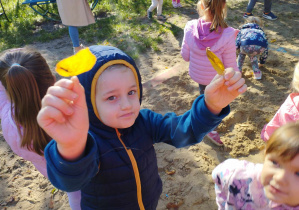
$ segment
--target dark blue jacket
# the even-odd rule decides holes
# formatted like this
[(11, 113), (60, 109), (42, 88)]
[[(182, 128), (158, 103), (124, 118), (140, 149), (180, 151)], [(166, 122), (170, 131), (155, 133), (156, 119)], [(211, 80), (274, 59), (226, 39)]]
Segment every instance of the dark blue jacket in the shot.
[[(58, 154), (56, 141), (52, 140), (45, 149), (45, 155), (47, 162), (48, 175), (50, 180), (54, 186), (65, 191), (75, 191), (81, 189), (82, 195), (81, 205), (82, 209), (133, 210), (138, 209), (156, 209), (157, 204), (162, 190), (162, 183), (158, 173), (157, 160), (153, 144), (160, 142), (165, 142), (178, 148), (194, 144), (199, 143), (207, 133), (214, 129), (229, 112), (229, 107), (227, 107), (217, 116), (211, 113), (207, 108), (204, 101), (204, 96), (198, 97), (194, 102), (191, 110), (178, 117), (175, 113), (168, 113), (164, 116), (147, 109), (142, 109), (133, 126), (125, 129), (114, 129), (103, 124), (96, 116), (91, 102), (92, 84), (91, 84), (95, 74), (101, 70), (101, 66), (112, 61), (122, 60), (121, 62), (128, 66), (126, 62), (132, 65), (130, 68), (137, 73), (141, 94), (142, 88), (139, 72), (133, 60), (128, 56), (117, 48), (105, 46), (93, 46), (89, 49), (97, 58), (97, 62), (93, 69), (79, 76), (79, 80), (85, 88), (87, 105), (89, 113), (90, 125), (86, 149), (83, 157), (75, 162), (70, 162), (66, 161)], [(137, 165), (134, 168), (135, 160)], [(142, 97), (140, 93), (140, 102)]]

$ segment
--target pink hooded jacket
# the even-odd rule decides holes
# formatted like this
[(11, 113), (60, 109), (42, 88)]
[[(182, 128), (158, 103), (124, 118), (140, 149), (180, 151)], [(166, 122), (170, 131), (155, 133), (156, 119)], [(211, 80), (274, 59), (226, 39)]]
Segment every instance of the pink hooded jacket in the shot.
[(264, 141), (268, 141), (270, 137), (276, 129), (289, 122), (295, 122), (299, 120), (299, 94), (297, 93), (291, 93), (287, 98), (283, 104), (281, 106), (272, 119), (269, 123), (265, 125), (261, 133), (261, 137)]
[[(47, 170), (46, 161), (44, 157), (39, 155), (32, 151), (30, 151), (25, 147), (21, 147), (21, 139), (18, 133), (18, 130), (13, 118), (12, 119), (11, 106), (11, 102), (7, 95), (6, 91), (4, 87), (0, 81), (0, 115), (2, 130), (4, 138), (9, 145), (13, 152), (24, 159), (31, 162), (39, 172), (47, 178), (48, 178), (47, 174)], [(69, 192), (68, 195), (70, 207), (74, 210), (80, 210), (81, 192), (77, 191), (75, 192)]]
[(208, 85), (217, 73), (212, 66), (206, 55), (206, 47), (210, 47), (212, 52), (216, 54), (224, 64), (225, 68), (232, 67), (236, 71), (238, 71), (236, 60), (236, 54), (235, 39), (237, 32), (234, 28), (230, 27), (223, 29), (219, 27), (219, 31), (223, 33), (210, 32), (209, 30), (211, 23), (205, 21), (200, 18), (198, 19), (192, 20), (187, 23), (184, 30), (184, 36), (181, 49), (181, 54), (184, 60), (190, 62), (189, 67), (189, 74), (192, 79), (196, 82), (202, 85)]

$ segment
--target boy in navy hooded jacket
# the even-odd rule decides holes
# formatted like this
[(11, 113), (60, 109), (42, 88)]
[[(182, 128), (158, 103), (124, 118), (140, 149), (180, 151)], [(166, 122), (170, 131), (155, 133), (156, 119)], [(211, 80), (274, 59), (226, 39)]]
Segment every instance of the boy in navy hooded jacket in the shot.
[[(92, 46), (63, 61), (66, 65), (59, 63), (57, 68), (65, 72), (67, 76), (75, 75), (74, 71), (78, 70), (84, 73), (70, 79), (62, 79), (49, 88), (47, 93), (42, 102), (42, 108), (38, 116), (38, 121), (40, 125), (53, 139), (45, 149), (49, 178), (53, 185), (65, 191), (75, 191), (80, 189), (82, 198), (81, 203), (82, 209), (120, 209), (124, 210), (147, 209), (156, 209), (158, 201), (162, 191), (162, 183), (158, 173), (157, 161), (153, 143), (165, 142), (178, 148), (199, 143), (205, 135), (218, 125), (229, 112), (228, 104), (240, 94), (246, 91), (246, 86), (240, 73), (230, 68), (226, 69), (225, 75), (217, 75), (206, 89), (205, 95), (199, 96), (194, 102), (192, 108), (181, 116), (177, 116), (173, 113), (168, 113), (164, 116), (147, 109), (140, 109), (142, 94), (142, 87), (140, 75), (135, 63), (128, 55), (116, 48), (107, 46)], [(74, 56), (80, 57), (80, 62), (88, 61), (85, 65), (92, 65), (91, 70), (80, 67), (81, 63), (72, 65), (71, 59), (76, 60)]]

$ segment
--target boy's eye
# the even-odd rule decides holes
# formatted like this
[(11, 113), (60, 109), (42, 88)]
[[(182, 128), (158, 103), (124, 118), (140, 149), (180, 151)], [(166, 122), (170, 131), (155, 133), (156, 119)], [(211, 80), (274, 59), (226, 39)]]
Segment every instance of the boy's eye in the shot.
[(299, 177), (299, 172), (295, 172), (295, 175)]
[(106, 99), (110, 101), (117, 99), (116, 98), (115, 96), (111, 96)]
[(128, 94), (130, 95), (134, 95), (136, 92), (136, 90), (131, 90), (131, 92), (130, 90)]

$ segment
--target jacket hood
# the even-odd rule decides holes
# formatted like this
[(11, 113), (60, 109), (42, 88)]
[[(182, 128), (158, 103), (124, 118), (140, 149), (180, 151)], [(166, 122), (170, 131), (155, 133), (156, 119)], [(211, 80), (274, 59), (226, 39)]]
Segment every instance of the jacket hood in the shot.
[(260, 26), (258, 24), (254, 23), (246, 23), (248, 24), (243, 24), (245, 25), (241, 26), (241, 29), (248, 29), (246, 28), (251, 29), (255, 29), (262, 30), (263, 31), (261, 27), (260, 29)]
[(197, 23), (197, 27), (194, 27), (193, 33), (194, 39), (195, 37), (195, 42), (199, 49), (204, 50), (208, 47), (212, 47), (220, 38), (222, 34), (223, 30), (221, 27), (218, 27), (218, 32), (214, 31), (210, 32), (210, 30), (211, 22), (206, 22), (200, 18), (199, 18)]
[[(133, 59), (129, 56), (119, 49), (111, 46), (105, 46), (95, 45), (87, 48), (78, 52), (77, 54), (66, 59), (73, 60), (73, 62), (67, 62), (70, 63), (76, 63), (75, 60), (81, 62), (75, 66), (69, 66), (67, 72), (74, 71), (73, 69), (77, 69), (76, 72), (85, 72), (78, 75), (78, 79), (85, 90), (86, 99), (89, 117), (90, 128), (88, 129), (98, 134), (103, 134), (106, 130), (109, 134), (112, 130), (115, 135), (115, 129), (107, 126), (103, 124), (99, 116), (95, 101), (96, 95), (96, 85), (99, 77), (106, 68), (112, 65), (118, 64), (122, 64), (126, 66), (131, 69), (134, 75), (139, 88), (138, 93), (139, 95), (140, 105), (142, 100), (142, 86), (140, 73)], [(76, 73), (69, 75), (70, 76), (77, 75)], [(83, 69), (87, 67), (86, 66), (90, 66), (86, 69)], [(81, 64), (85, 62), (86, 65)], [(82, 67), (78, 67), (79, 64)], [(56, 66), (57, 73), (58, 71)], [(65, 67), (61, 69), (65, 69)]]

